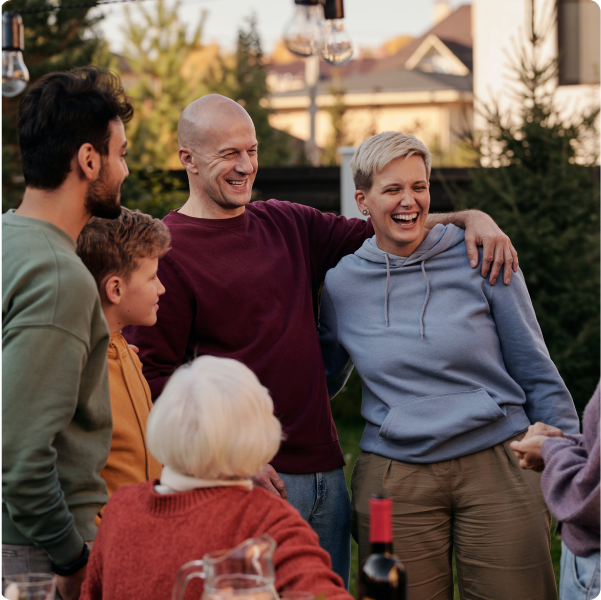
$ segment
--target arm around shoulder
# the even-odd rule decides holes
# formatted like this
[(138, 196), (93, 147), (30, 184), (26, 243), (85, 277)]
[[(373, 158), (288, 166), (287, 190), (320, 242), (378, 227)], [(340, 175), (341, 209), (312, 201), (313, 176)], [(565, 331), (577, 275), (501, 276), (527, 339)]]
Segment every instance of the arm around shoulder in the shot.
[(465, 230), (465, 239), (468, 257), (472, 268), (476, 267), (479, 261), (478, 246), (483, 246), (481, 274), (485, 278), (490, 271), (489, 282), (495, 286), (502, 267), (503, 271), (503, 280), (506, 285), (511, 283), (512, 270), (517, 273), (518, 265), (518, 258), (517, 253), (508, 236), (503, 232), (489, 215), (477, 210), (466, 210), (453, 213), (430, 214), (426, 222), (426, 227), (430, 229), (437, 224), (447, 225), (452, 224)]

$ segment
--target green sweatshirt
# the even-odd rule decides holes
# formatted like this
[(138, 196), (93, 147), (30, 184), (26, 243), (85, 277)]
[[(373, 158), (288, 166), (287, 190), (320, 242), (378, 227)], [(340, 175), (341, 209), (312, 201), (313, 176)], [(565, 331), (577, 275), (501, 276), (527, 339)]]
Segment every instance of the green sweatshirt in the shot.
[(84, 541), (94, 540), (96, 531), (94, 516), (108, 500), (106, 485), (100, 475), (111, 446), (112, 425), (107, 362), (109, 333), (94, 280), (75, 252), (75, 242), (68, 234), (48, 222), (17, 215), (10, 211), (3, 215), (2, 322), (3, 359), (2, 364), (2, 542), (8, 544), (41, 546), (56, 564), (68, 564), (80, 554)]

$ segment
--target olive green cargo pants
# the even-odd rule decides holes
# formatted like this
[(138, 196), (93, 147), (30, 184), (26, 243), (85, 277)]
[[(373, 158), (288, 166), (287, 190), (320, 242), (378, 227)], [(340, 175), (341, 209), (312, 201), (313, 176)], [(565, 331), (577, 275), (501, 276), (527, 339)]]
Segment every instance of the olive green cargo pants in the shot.
[[(521, 469), (515, 456), (509, 447), (510, 439), (488, 449), (460, 458), (428, 464), (413, 464), (396, 461), (374, 454), (362, 452), (355, 465), (352, 477), (351, 533), (359, 545), (360, 564), (369, 553), (369, 500), (372, 494), (387, 494), (392, 498), (394, 551), (406, 567), (408, 579), (408, 600), (453, 600), (452, 551), (455, 550), (459, 589), (462, 600), (558, 600), (550, 553), (550, 516), (543, 499), (540, 487), (540, 474)], [(521, 439), (521, 434), (512, 439)]]

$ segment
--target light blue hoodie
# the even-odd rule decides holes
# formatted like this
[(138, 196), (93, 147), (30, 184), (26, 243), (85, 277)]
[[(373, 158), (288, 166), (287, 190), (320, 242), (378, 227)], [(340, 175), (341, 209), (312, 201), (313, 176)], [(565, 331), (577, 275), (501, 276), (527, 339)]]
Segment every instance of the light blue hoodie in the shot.
[(467, 455), (495, 445), (525, 430), (532, 422), (541, 421), (573, 434), (579, 431), (579, 422), (571, 396), (548, 354), (521, 271), (514, 274), (509, 287), (500, 282), (494, 287), (469, 265), (463, 231), (452, 225), (436, 225), (411, 257), (403, 258), (380, 251), (374, 236), (327, 273), (321, 301), (319, 331), (331, 398), (340, 391), (355, 364), (362, 381), (362, 415), (367, 421), (360, 449), (404, 462), (431, 463)]

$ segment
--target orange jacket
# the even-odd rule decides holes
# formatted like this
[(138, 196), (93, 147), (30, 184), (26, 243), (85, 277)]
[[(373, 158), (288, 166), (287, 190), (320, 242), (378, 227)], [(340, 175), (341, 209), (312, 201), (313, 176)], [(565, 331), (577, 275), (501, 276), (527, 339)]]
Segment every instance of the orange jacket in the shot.
[(111, 405), (113, 421), (113, 434), (109, 457), (101, 475), (106, 482), (110, 497), (120, 487), (139, 483), (160, 477), (162, 466), (149, 452), (146, 441), (146, 424), (152, 405), (150, 390), (142, 372), (142, 365), (136, 354), (131, 350), (121, 333), (111, 335), (108, 353), (109, 377)]

